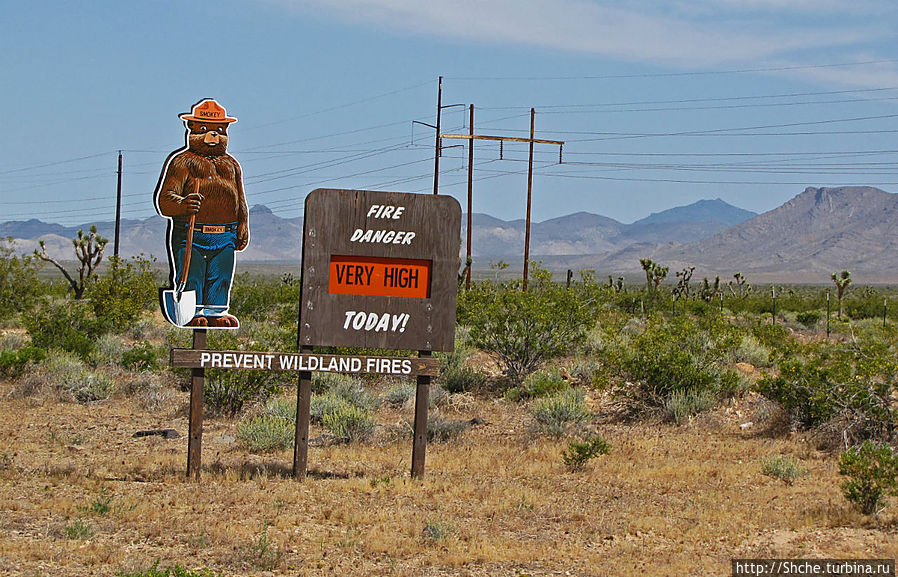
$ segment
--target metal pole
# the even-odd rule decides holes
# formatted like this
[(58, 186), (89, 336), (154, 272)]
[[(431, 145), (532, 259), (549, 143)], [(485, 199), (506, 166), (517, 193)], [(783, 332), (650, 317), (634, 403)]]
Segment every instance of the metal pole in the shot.
[(121, 203), (122, 193), (122, 167), (123, 161), (122, 150), (118, 150), (117, 190), (116, 213), (114, 241), (114, 249), (113, 256), (118, 258), (119, 254), (120, 240)]
[[(204, 378), (204, 368), (192, 368), (191, 373), (191, 387), (189, 417), (189, 427), (187, 473), (188, 478), (193, 477), (197, 482), (200, 478), (202, 459), (203, 400)], [(193, 329), (193, 350), (206, 350), (207, 332), (205, 328)]]
[(469, 142), (468, 161), (468, 186), (467, 209), (466, 254), (466, 277), (465, 284), (466, 290), (469, 290), (471, 285), (471, 270), (472, 254), (471, 250), (472, 238), (472, 195), (473, 185), (474, 133), (474, 105), (470, 104), (470, 123), (469, 133), (471, 137)]
[(530, 138), (529, 147), (528, 176), (527, 202), (526, 211), (525, 238), (524, 262), (523, 267), (523, 290), (527, 292), (528, 286), (529, 258), (531, 219), (532, 180), (533, 164), (534, 138), (535, 116), (535, 109), (531, 108)]
[(773, 307), (772, 314), (772, 319), (773, 325), (776, 325), (776, 299), (775, 286), (773, 286), (772, 289), (772, 309)]
[(439, 161), (441, 149), (440, 143), (441, 143), (440, 129), (441, 111), (442, 76), (439, 76), (438, 85), (438, 95), (437, 110), (436, 125), (435, 148), (434, 188), (433, 193), (434, 195), (438, 195), (439, 168)]
[(826, 305), (827, 309), (826, 328), (826, 333), (828, 339), (830, 335), (830, 317), (831, 313), (830, 304), (830, 294), (828, 290), (826, 293)]

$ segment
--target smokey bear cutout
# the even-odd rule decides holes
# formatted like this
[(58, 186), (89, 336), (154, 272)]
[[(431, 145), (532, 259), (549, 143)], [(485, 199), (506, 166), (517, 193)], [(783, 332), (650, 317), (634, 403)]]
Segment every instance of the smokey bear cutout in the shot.
[(186, 146), (171, 153), (165, 162), (155, 193), (155, 203), (158, 214), (168, 219), (168, 254), (172, 289), (161, 289), (160, 296), (163, 312), (168, 320), (177, 326), (233, 329), (239, 327), (239, 320), (228, 312), (231, 286), (235, 268), (235, 252), (244, 250), (249, 241), (248, 212), (240, 164), (227, 153), (228, 129), (237, 119), (228, 116), (225, 109), (213, 99), (203, 99), (194, 105), (189, 113), (179, 114), (186, 127)]

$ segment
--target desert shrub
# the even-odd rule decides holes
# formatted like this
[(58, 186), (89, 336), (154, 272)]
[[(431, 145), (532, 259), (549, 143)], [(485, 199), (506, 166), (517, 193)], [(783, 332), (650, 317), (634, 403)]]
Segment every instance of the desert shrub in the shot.
[(355, 377), (340, 373), (316, 372), (312, 376), (312, 391), (315, 393), (323, 393), (340, 386), (350, 385), (359, 379)]
[(581, 441), (573, 441), (569, 442), (567, 449), (562, 452), (562, 459), (564, 463), (571, 472), (575, 472), (584, 469), (588, 461), (599, 455), (604, 455), (610, 453), (610, 447), (609, 443), (599, 436), (591, 436)]
[(415, 394), (416, 390), (416, 386), (406, 383), (401, 383), (394, 386), (387, 391), (384, 398), (386, 404), (392, 407), (400, 407), (406, 404)]
[(472, 344), (496, 357), (513, 385), (519, 385), (525, 377), (546, 361), (565, 353), (580, 342), (591, 321), (588, 307), (578, 299), (576, 293), (552, 282), (549, 274), (537, 268), (528, 291), (522, 291), (519, 283), (501, 286), (486, 281), (458, 296), (462, 301), (460, 322), (471, 327)]
[(152, 412), (161, 410), (167, 405), (169, 401), (175, 397), (175, 392), (165, 387), (163, 380), (158, 373), (146, 371), (142, 371), (136, 375), (136, 377), (127, 382), (127, 394), (134, 399), (143, 410)]
[(91, 361), (97, 366), (115, 366), (120, 364), (124, 347), (123, 337), (112, 333), (106, 333), (97, 339), (93, 350), (91, 354)]
[(780, 359), (787, 359), (800, 353), (801, 345), (791, 335), (789, 329), (781, 325), (763, 324), (753, 328), (752, 333), (765, 348), (770, 352), (772, 361), (777, 361)]
[(247, 447), (251, 451), (258, 451), (262, 452), (285, 449), (293, 446), (295, 438), (295, 422), (277, 415), (263, 414), (239, 422), (237, 429), (237, 436)]
[(100, 330), (121, 333), (126, 331), (138, 323), (144, 311), (153, 309), (158, 301), (158, 285), (151, 268), (155, 258), (141, 256), (129, 261), (114, 256), (110, 258), (110, 263), (103, 274), (87, 285), (85, 296), (89, 299)]
[(877, 329), (869, 334), (858, 334), (853, 342), (846, 344), (821, 343), (807, 346), (804, 350), (804, 357), (781, 361), (779, 374), (774, 377), (765, 377), (758, 381), (757, 389), (768, 398), (779, 403), (801, 427), (812, 428), (833, 420), (840, 420), (843, 435), (858, 442), (868, 439), (879, 439), (887, 442), (894, 439), (898, 422), (891, 399), (895, 391), (898, 378), (898, 361), (894, 357), (895, 335), (891, 332)]
[(72, 383), (73, 386), (67, 388), (68, 391), (77, 402), (82, 403), (86, 403), (108, 399), (111, 395), (115, 386), (114, 380), (108, 375), (102, 372), (90, 371), (86, 371), (82, 376), (79, 383)]
[(468, 349), (457, 350), (440, 356), (441, 368), (438, 381), (448, 393), (460, 393), (470, 391), (483, 385), (486, 381), (486, 377), (480, 372), (463, 364), (468, 355)]
[(850, 449), (840, 454), (839, 473), (847, 478), (841, 485), (844, 496), (863, 513), (869, 515), (877, 512), (884, 507), (888, 496), (898, 494), (898, 456), (890, 446), (866, 441), (858, 447)]
[(467, 429), (468, 425), (468, 421), (446, 419), (437, 413), (431, 413), (428, 418), (426, 432), (428, 442), (444, 443), (448, 442), (457, 437)]
[(325, 415), (333, 413), (347, 406), (351, 406), (346, 400), (331, 394), (325, 394), (321, 395), (313, 395), (310, 401), (310, 421), (321, 424)]
[(268, 400), (263, 407), (261, 413), (265, 415), (269, 415), (284, 419), (294, 423), (296, 419), (296, 405), (295, 401), (291, 401), (283, 398), (277, 397)]
[(162, 368), (164, 365), (163, 359), (166, 351), (156, 347), (145, 341), (136, 344), (122, 353), (120, 362), (125, 367), (131, 370), (156, 370)]
[(506, 399), (511, 400), (518, 400), (544, 397), (558, 392), (570, 388), (569, 381), (563, 378), (561, 369), (558, 367), (550, 367), (552, 368), (543, 369), (530, 374), (519, 387), (514, 387), (506, 392)]
[(95, 347), (94, 339), (100, 334), (96, 320), (88, 304), (81, 300), (71, 300), (63, 299), (49, 302), (37, 309), (34, 313), (23, 317), (24, 324), (30, 335), (33, 345), (45, 349), (55, 348), (76, 354), (86, 361)]
[(664, 408), (666, 416), (678, 425), (682, 425), (689, 417), (697, 414), (712, 408), (717, 404), (718, 400), (717, 396), (711, 391), (707, 390), (684, 389), (680, 389), (672, 392), (664, 401)]
[(790, 485), (797, 479), (801, 477), (805, 476), (809, 473), (802, 467), (800, 462), (793, 455), (778, 455), (764, 460), (763, 459), (761, 469), (762, 474), (781, 480)]
[(796, 317), (796, 321), (807, 327), (812, 327), (816, 325), (820, 320), (822, 316), (819, 311), (812, 310), (810, 311), (804, 311), (797, 313)]
[(554, 436), (562, 436), (568, 433), (575, 426), (581, 423), (588, 418), (589, 412), (585, 402), (585, 397), (583, 392), (577, 389), (567, 389), (537, 400), (532, 407), (531, 411), (537, 421), (537, 429), (541, 432)]
[(131, 573), (120, 572), (116, 573), (116, 577), (218, 577), (217, 573), (207, 569), (192, 570), (178, 565), (171, 566), (163, 569), (159, 569), (159, 561), (157, 560), (152, 566), (147, 569)]
[(329, 388), (329, 394), (336, 397), (344, 400), (352, 406), (368, 411), (376, 409), (379, 405), (379, 401), (378, 397), (370, 393), (365, 387), (363, 382), (356, 378), (351, 377), (336, 383)]
[(40, 389), (49, 388), (58, 392), (63, 396), (81, 403), (87, 403), (95, 401), (108, 399), (114, 390), (115, 384), (111, 377), (104, 373), (90, 370), (86, 364), (76, 355), (53, 349), (47, 356), (46, 360), (32, 369), (24, 378), (23, 388), (26, 394)]
[(234, 280), (230, 300), (230, 311), (240, 318), (245, 317), (259, 320), (273, 318), (280, 314), (285, 305), (288, 305), (293, 323), (296, 319), (296, 310), (295, 303), (299, 303), (300, 283), (296, 282), (285, 282), (282, 277), (269, 277), (251, 276), (247, 271), (238, 275)]
[(46, 359), (47, 355), (47, 351), (38, 347), (31, 346), (27, 346), (17, 350), (6, 350), (0, 351), (0, 374), (9, 377), (16, 377), (21, 375), (27, 371), (29, 367)]
[(651, 317), (644, 331), (636, 336), (607, 347), (599, 356), (605, 366), (617, 371), (620, 375), (634, 384), (616, 388), (615, 395), (629, 410), (640, 413), (663, 408), (666, 401), (677, 391), (689, 392), (695, 399), (704, 396), (717, 398), (737, 391), (739, 380), (735, 372), (724, 367), (723, 360), (731, 356), (738, 342), (737, 333), (713, 326), (714, 334), (700, 328), (696, 322), (685, 316), (673, 318), (667, 321), (660, 317)]
[(751, 364), (757, 367), (764, 367), (769, 366), (770, 360), (770, 354), (766, 347), (753, 335), (748, 334), (742, 336), (736, 349), (733, 354), (733, 362), (743, 362)]
[(334, 437), (337, 441), (345, 443), (362, 442), (368, 441), (373, 435), (375, 428), (374, 420), (368, 411), (345, 402), (334, 410), (323, 415), (321, 423)]
[(204, 383), (204, 402), (212, 414), (216, 414), (233, 417), (241, 411), (247, 403), (264, 399), (281, 390), (273, 373), (269, 371), (255, 370), (223, 370), (213, 369), (206, 371), (206, 377)]
[(11, 332), (7, 333), (3, 333), (0, 337), (0, 351), (15, 351), (20, 349), (27, 345), (29, 342), (25, 335), (17, 332)]
[(30, 310), (37, 300), (38, 296), (44, 292), (42, 284), (36, 276), (41, 262), (36, 258), (29, 256), (20, 256), (15, 253), (13, 237), (0, 238), (0, 320), (6, 319), (21, 312)]

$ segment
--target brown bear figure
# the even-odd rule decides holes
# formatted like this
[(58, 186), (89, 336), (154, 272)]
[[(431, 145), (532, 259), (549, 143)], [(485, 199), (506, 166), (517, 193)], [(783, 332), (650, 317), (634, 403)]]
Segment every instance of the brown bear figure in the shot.
[(179, 115), (186, 125), (186, 147), (173, 152), (166, 161), (154, 196), (158, 214), (168, 218), (169, 259), (173, 284), (184, 279), (177, 278), (185, 261), (190, 217), (195, 215), (185, 290), (196, 292), (196, 313), (186, 326), (224, 328), (238, 328), (239, 321), (228, 313), (230, 291), (235, 265), (234, 252), (243, 250), (249, 242), (248, 211), (239, 163), (227, 153), (228, 128), (237, 118), (228, 117), (224, 108), (213, 99), (203, 99), (192, 107), (191, 112)]

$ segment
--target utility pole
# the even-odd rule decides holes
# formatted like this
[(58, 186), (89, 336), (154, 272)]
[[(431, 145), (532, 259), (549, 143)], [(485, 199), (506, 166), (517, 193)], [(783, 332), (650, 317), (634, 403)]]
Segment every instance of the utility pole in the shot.
[(120, 236), (121, 207), (122, 189), (122, 167), (123, 159), (121, 150), (118, 150), (118, 157), (117, 182), (116, 220), (115, 222), (114, 245), (114, 249), (113, 256), (117, 258), (119, 256)]
[(436, 134), (435, 139), (434, 183), (433, 190), (433, 195), (438, 195), (439, 171), (439, 161), (442, 150), (441, 139), (443, 135), (440, 134), (441, 116), (442, 109), (463, 106), (465, 104), (455, 104), (442, 106), (441, 102), (442, 98), (442, 75), (438, 80), (438, 93), (437, 104), (436, 125), (432, 125), (421, 121), (412, 121), (412, 124), (419, 124), (434, 129)]
[(528, 171), (527, 201), (526, 206), (525, 237), (523, 272), (523, 291), (527, 291), (528, 287), (529, 256), (531, 224), (532, 177), (534, 142), (535, 114), (535, 109), (531, 107), (530, 122), (530, 131), (529, 148)]
[(472, 233), (472, 201), (473, 179), (473, 159), (474, 137), (474, 105), (470, 104), (470, 111), (469, 134), (470, 139), (468, 145), (468, 180), (467, 213), (466, 250), (466, 281), (465, 279), (466, 290), (469, 290), (471, 285), (471, 271), (472, 255), (471, 251)]
[(434, 180), (433, 194), (438, 196), (439, 165), (439, 161), (441, 153), (441, 137), (440, 133), (441, 117), (441, 113), (442, 107), (441, 103), (442, 89), (442, 76), (439, 76), (438, 83), (438, 91), (437, 108), (435, 132), (435, 157)]
[[(441, 134), (440, 138), (469, 139), (473, 144), (473, 140), (487, 140), (500, 141), (500, 146), (504, 141), (519, 142), (526, 142), (530, 144), (528, 170), (528, 186), (526, 212), (526, 224), (523, 273), (523, 290), (527, 291), (528, 286), (531, 208), (532, 186), (533, 150), (535, 143), (559, 145), (559, 162), (561, 162), (561, 152), (564, 141), (547, 140), (535, 138), (535, 109), (531, 108), (531, 117), (530, 138), (523, 138), (499, 136), (473, 135), (473, 104), (472, 107), (472, 118), (470, 134)], [(470, 200), (469, 202), (469, 236), (470, 234)], [(469, 173), (469, 183), (472, 179)], [(470, 167), (473, 163), (469, 162), (469, 172)], [(469, 159), (473, 154), (469, 152)]]

